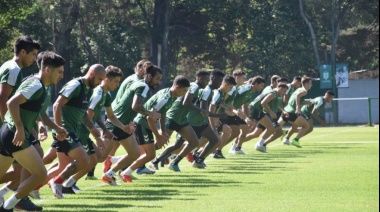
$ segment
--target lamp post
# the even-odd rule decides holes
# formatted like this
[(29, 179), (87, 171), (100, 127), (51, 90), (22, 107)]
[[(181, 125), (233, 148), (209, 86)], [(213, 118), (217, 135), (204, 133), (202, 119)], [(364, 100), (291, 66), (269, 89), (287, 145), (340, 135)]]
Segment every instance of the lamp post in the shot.
[[(335, 40), (336, 35), (335, 16), (335, 11), (336, 9), (335, 4), (335, 0), (332, 0), (331, 3), (332, 9), (331, 13), (332, 33), (332, 37), (331, 56), (332, 76), (333, 76), (332, 85), (332, 89), (335, 94), (336, 98), (338, 98), (336, 83), (336, 39)], [(338, 104), (335, 100), (335, 102), (333, 102), (334, 122), (337, 123), (338, 121)]]

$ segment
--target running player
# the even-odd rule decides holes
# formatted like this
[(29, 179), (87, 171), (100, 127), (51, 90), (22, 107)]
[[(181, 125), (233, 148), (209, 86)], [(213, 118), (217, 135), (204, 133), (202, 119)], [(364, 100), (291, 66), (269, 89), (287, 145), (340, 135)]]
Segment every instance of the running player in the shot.
[[(177, 76), (174, 80), (173, 84), (171, 88), (167, 88), (160, 91), (150, 98), (145, 104), (145, 108), (150, 111), (154, 110), (161, 114), (162, 114), (160, 121), (160, 130), (157, 129), (157, 122), (154, 118), (140, 114), (133, 120), (137, 126), (136, 131), (137, 141), (140, 146), (144, 151), (138, 159), (131, 164), (126, 170), (122, 172), (123, 178), (128, 179), (132, 182), (132, 172), (138, 168), (143, 166), (148, 162), (154, 159), (156, 155), (155, 150), (163, 147), (168, 141), (170, 137), (166, 132), (165, 125), (166, 120), (165, 113), (169, 110), (173, 103), (177, 98), (185, 95), (187, 91), (190, 86), (189, 80), (183, 76)], [(150, 170), (150, 174), (155, 173)], [(154, 137), (156, 138), (156, 143), (154, 138)]]
[[(148, 97), (150, 89), (156, 89), (160, 83), (162, 76), (162, 72), (159, 67), (149, 64), (145, 66), (144, 74), (145, 72), (144, 80), (138, 81), (129, 86), (129, 87), (124, 93), (122, 98), (115, 104), (113, 104), (112, 108), (117, 118), (125, 125), (127, 125), (131, 123), (138, 113), (145, 115), (157, 120), (161, 118), (161, 114), (155, 111), (149, 111), (143, 106)], [(108, 119), (107, 124), (108, 127), (115, 136), (115, 140), (119, 142), (123, 146), (127, 153), (127, 154), (118, 161), (113, 168), (109, 170), (103, 175), (102, 180), (104, 183), (115, 184), (115, 180), (116, 172), (132, 164), (140, 155), (140, 150), (135, 137), (134, 133), (128, 133), (110, 123)], [(127, 176), (120, 173), (119, 176), (124, 182), (128, 182), (131, 180)]]
[[(333, 101), (335, 94), (331, 91), (330, 90), (326, 92), (324, 96), (322, 96), (315, 98), (311, 100), (312, 105), (307, 105), (303, 106), (301, 110), (303, 115), (307, 121), (308, 121), (309, 125), (308, 131), (306, 131), (304, 136), (308, 135), (309, 134), (313, 131), (314, 127), (313, 122), (313, 116), (322, 126), (326, 126), (326, 122), (321, 119), (318, 114), (319, 109), (324, 107), (326, 103), (330, 103)], [(286, 138), (284, 139), (288, 140), (283, 142), (289, 142), (291, 135), (299, 130), (295, 126), (294, 128), (292, 127), (287, 134)]]
[(206, 117), (208, 116), (208, 110), (201, 109), (201, 108), (195, 105), (195, 103), (199, 94), (199, 90), (206, 87), (210, 80), (210, 73), (205, 70), (199, 70), (196, 74), (196, 81), (191, 84), (189, 90), (185, 96), (176, 100), (166, 114), (166, 130), (169, 136), (175, 131), (183, 137), (183, 139), (177, 139), (175, 143), (169, 147), (168, 147), (150, 164), (152, 169), (158, 170), (158, 163), (169, 156), (172, 152), (182, 147), (185, 139), (187, 142), (185, 149), (182, 149), (181, 153), (177, 155), (176, 159), (169, 164), (169, 169), (178, 172), (180, 171), (178, 164), (184, 157), (199, 145), (199, 140), (197, 139), (197, 135), (194, 130), (189, 124), (187, 117), (188, 113), (192, 110), (194, 110)]
[[(6, 123), (4, 123), (1, 129), (0, 144), (0, 159), (1, 163), (0, 168), (0, 178), (3, 176), (14, 160), (15, 160), (30, 173), (30, 176), (22, 182), (14, 194), (13, 194), (1, 205), (0, 210), (11, 211), (20, 200), (27, 195), (46, 178), (47, 172), (41, 157), (38, 153), (35, 148), (31, 146), (28, 139), (34, 124), (41, 112), (41, 108), (44, 108), (46, 93), (46, 87), (53, 84), (57, 84), (59, 80), (63, 78), (63, 71), (64, 59), (60, 56), (53, 53), (44, 56), (38, 76), (33, 76), (24, 80), (17, 90), (15, 94), (11, 99), (7, 101), (8, 112), (6, 114), (5, 119)], [(67, 134), (65, 129), (51, 122), (47, 122), (48, 126), (57, 131), (59, 140), (63, 140)]]
[[(62, 192), (62, 185), (67, 188), (71, 188), (77, 181), (71, 176), (86, 168), (89, 162), (89, 158), (81, 144), (78, 135), (79, 126), (83, 123), (87, 126), (89, 130), (96, 140), (98, 147), (102, 148), (104, 144), (100, 136), (100, 132), (89, 118), (86, 112), (88, 105), (90, 90), (96, 88), (102, 81), (105, 78), (106, 74), (104, 67), (100, 64), (96, 64), (91, 66), (85, 76), (71, 80), (64, 86), (60, 92), (60, 94), (53, 106), (54, 121), (58, 126), (62, 126), (69, 132), (69, 136), (62, 142), (56, 139), (57, 133), (53, 130), (54, 145), (56, 146), (59, 163), (58, 167), (49, 171), (49, 175), (47, 179), (54, 195), (60, 199), (64, 198)], [(58, 171), (59, 175), (55, 175)]]
[(299, 76), (295, 76), (297, 77), (294, 77), (292, 82), (288, 84), (289, 89), (288, 90), (285, 96), (284, 97), (284, 103), (287, 104), (288, 104), (290, 96), (292, 96), (292, 95), (296, 90), (302, 86), (301, 83), (302, 78)]
[[(305, 101), (308, 90), (310, 90), (312, 86), (312, 79), (309, 77), (303, 77), (302, 80), (302, 88), (297, 89), (290, 98), (288, 104), (285, 108), (285, 111), (289, 114), (288, 118), (284, 113), (281, 117), (278, 122), (282, 127), (286, 122), (290, 122), (292, 125), (292, 127), (301, 127), (296, 138), (293, 139), (291, 143), (292, 144), (297, 147), (299, 148), (303, 147), (300, 144), (299, 139), (301, 139), (309, 129), (309, 125), (307, 120), (302, 116), (302, 112), (301, 110), (302, 106), (306, 105), (310, 105), (312, 103), (309, 101)], [(272, 137), (271, 140), (273, 139), (274, 140), (278, 138)]]

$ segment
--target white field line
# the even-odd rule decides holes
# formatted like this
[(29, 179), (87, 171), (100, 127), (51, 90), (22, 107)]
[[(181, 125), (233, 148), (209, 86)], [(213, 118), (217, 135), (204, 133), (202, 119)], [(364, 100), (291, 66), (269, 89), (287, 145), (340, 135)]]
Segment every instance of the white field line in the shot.
[[(332, 135), (340, 134), (351, 131), (353, 130), (345, 130), (343, 131), (342, 131), (331, 133), (321, 135), (313, 137), (311, 138), (315, 138), (326, 137)], [(80, 189), (84, 191), (88, 190), (92, 190), (92, 189), (104, 186), (108, 186), (107, 184), (101, 183), (102, 184), (97, 184), (93, 186), (85, 187), (82, 189)], [(48, 202), (57, 199), (53, 197), (51, 198), (44, 199), (38, 200), (33, 201), (37, 204)], [(270, 146), (270, 148), (275, 148), (281, 146), (285, 146), (281, 143), (279, 144), (275, 144)], [(165, 172), (171, 172), (170, 170), (166, 169), (159, 169), (161, 170), (157, 170), (156, 173)], [(204, 162), (209, 162), (217, 160), (212, 157), (208, 157), (208, 159)], [(185, 165), (181, 165), (181, 167), (190, 167), (191, 165), (192, 164), (189, 164)], [(246, 151), (246, 153), (256, 152), (255, 151), (255, 150), (253, 151)], [(335, 143), (345, 143), (343, 142), (332, 142)], [(330, 142), (323, 142), (326, 143), (332, 143)], [(316, 142), (319, 143), (324, 143), (322, 142)], [(229, 155), (233, 156), (232, 154)], [(80, 192), (81, 191), (77, 192), (80, 193)], [(184, 159), (186, 160), (185, 157)], [(373, 142), (375, 142), (374, 140)]]

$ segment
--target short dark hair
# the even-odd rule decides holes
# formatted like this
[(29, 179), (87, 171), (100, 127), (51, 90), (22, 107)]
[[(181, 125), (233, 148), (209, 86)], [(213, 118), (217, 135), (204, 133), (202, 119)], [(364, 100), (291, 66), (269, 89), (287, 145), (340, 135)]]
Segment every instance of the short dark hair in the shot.
[(158, 73), (162, 74), (163, 73), (161, 69), (157, 66), (156, 66), (149, 62), (145, 62), (147, 63), (144, 63), (144, 72), (147, 76), (149, 74), (153, 76), (151, 77), (155, 77)]
[(237, 84), (235, 78), (234, 77), (230, 75), (226, 75), (223, 80), (223, 82), (231, 85), (236, 85)]
[(213, 69), (211, 72), (211, 76), (212, 78), (217, 77), (223, 77), (221, 78), (225, 77), (225, 73), (219, 69)]
[(65, 64), (65, 59), (61, 56), (55, 53), (50, 51), (46, 51), (42, 56), (41, 66), (41, 70), (45, 69), (47, 67), (51, 67), (55, 68), (66, 65)]
[(303, 76), (301, 83), (302, 81), (302, 85), (303, 85), (312, 81), (312, 78), (305, 76), (304, 78)]
[(260, 76), (255, 76), (257, 77), (253, 77), (251, 81), (251, 85), (265, 83), (265, 79), (264, 78)]
[(271, 78), (271, 83), (276, 83), (279, 78), (281, 78), (281, 77), (277, 75), (273, 75)]
[(123, 77), (123, 73), (120, 68), (119, 68), (115, 66), (110, 65), (108, 66), (107, 66), (105, 70), (106, 70), (106, 78), (110, 78), (121, 77), (121, 78)]
[(136, 64), (136, 68), (143, 68), (143, 66), (146, 62), (150, 62), (144, 59), (142, 60), (141, 60)]
[(302, 78), (299, 76), (297, 76), (293, 78), (293, 81), (296, 81), (301, 82)]
[(283, 77), (279, 77), (281, 78), (278, 78), (277, 83), (281, 83), (282, 82), (287, 83), (288, 81), (288, 79)]
[(245, 72), (240, 69), (236, 69), (238, 70), (234, 70), (233, 73), (233, 77), (241, 76), (245, 76), (247, 74)]
[(210, 72), (206, 71), (208, 70), (202, 69), (200, 71), (199, 69), (196, 73), (197, 78), (198, 77), (205, 76), (210, 76)]
[(335, 96), (335, 93), (333, 91), (329, 90), (325, 92), (327, 93), (325, 94), (328, 94), (330, 96)]
[(36, 62), (39, 69), (41, 69), (41, 65), (43, 58), (44, 54), (48, 52), (46, 51), (42, 51), (44, 52), (40, 52), (37, 56), (37, 58)]
[(185, 76), (181, 75), (180, 75), (176, 77), (173, 82), (173, 85), (177, 85), (182, 88), (186, 87), (190, 87), (190, 82)]
[(279, 84), (278, 82), (277, 88), (285, 88), (289, 89), (289, 87), (286, 83), (280, 82)]
[(40, 44), (35, 40), (34, 40), (28, 36), (22, 36), (15, 41), (14, 46), (14, 52), (17, 56), (21, 51), (23, 49), (28, 53), (34, 50), (34, 49), (39, 50), (40, 48)]

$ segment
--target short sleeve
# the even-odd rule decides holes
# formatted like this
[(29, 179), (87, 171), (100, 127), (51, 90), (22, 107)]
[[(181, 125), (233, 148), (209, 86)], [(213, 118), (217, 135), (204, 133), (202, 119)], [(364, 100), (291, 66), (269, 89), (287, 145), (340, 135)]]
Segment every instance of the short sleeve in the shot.
[(144, 98), (148, 98), (147, 97), (149, 90), (149, 86), (145, 84), (145, 86), (142, 85), (142, 86), (137, 87), (135, 91), (135, 95), (140, 96)]
[(212, 92), (213, 91), (209, 88), (208, 88), (204, 90), (201, 98), (203, 101), (208, 101)]
[(35, 80), (28, 82), (28, 81), (23, 83), (20, 87), (16, 93), (21, 93), (26, 99), (30, 100), (33, 95), (39, 90), (42, 88), (42, 84), (37, 80)]
[(218, 102), (221, 96), (220, 92), (218, 91), (220, 90), (215, 90), (213, 96), (211, 103), (212, 105), (216, 105)]
[(192, 83), (188, 92), (191, 94), (196, 94), (194, 93), (198, 90), (199, 86), (195, 83)]
[(80, 86), (80, 82), (77, 80), (73, 80), (69, 82), (68, 82), (60, 92), (60, 96), (61, 95), (70, 99), (74, 96), (73, 95), (79, 92)]
[(99, 104), (102, 99), (102, 93), (100, 92), (95, 92), (92, 97), (89, 104), (88, 108), (93, 109), (91, 110), (95, 110), (96, 106)]

